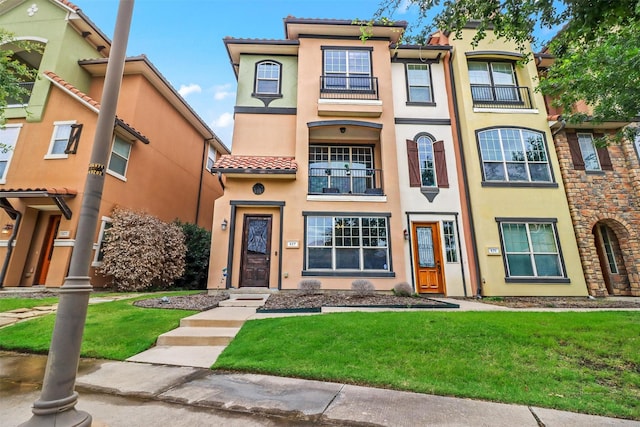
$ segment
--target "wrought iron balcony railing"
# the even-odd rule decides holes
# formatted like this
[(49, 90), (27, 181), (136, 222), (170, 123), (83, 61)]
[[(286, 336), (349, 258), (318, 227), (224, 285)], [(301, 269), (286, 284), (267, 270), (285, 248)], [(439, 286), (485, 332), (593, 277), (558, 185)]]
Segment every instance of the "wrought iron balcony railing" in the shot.
[(320, 77), (320, 99), (341, 99), (364, 100), (379, 100), (378, 87), (378, 81), (377, 77), (361, 76), (328, 75)]
[(309, 194), (335, 194), (358, 195), (383, 195), (382, 180), (382, 170), (378, 169), (360, 169), (338, 168), (309, 168)]
[(16, 84), (22, 88), (23, 88), (23, 94), (17, 97), (11, 97), (7, 98), (7, 105), (11, 106), (12, 105), (28, 105), (34, 85), (35, 82), (21, 82)]
[(471, 89), (473, 101), (473, 106), (479, 108), (525, 109), (530, 109), (534, 108), (531, 97), (529, 88), (525, 87), (506, 85), (497, 85), (471, 84)]

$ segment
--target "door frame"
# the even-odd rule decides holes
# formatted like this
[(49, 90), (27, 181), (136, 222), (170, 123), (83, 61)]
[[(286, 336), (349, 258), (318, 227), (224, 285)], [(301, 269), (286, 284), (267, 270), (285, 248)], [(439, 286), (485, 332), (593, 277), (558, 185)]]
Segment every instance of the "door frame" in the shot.
[(43, 285), (46, 283), (46, 279), (50, 266), (52, 256), (54, 249), (55, 240), (62, 217), (62, 215), (53, 214), (49, 216), (43, 241), (41, 247), (37, 265), (34, 283), (36, 285)]
[(240, 264), (238, 288), (247, 287), (242, 285), (246, 252), (246, 241), (248, 229), (247, 225), (250, 219), (257, 218), (268, 219), (267, 241), (266, 242), (267, 246), (266, 250), (267, 264), (266, 285), (265, 288), (269, 290), (271, 280), (270, 280), (272, 260), (272, 253), (271, 249), (273, 225), (273, 214), (251, 213), (244, 213), (242, 223), (242, 231), (240, 237), (241, 241)]
[(446, 295), (446, 286), (445, 263), (442, 249), (443, 247), (443, 243), (441, 233), (441, 221), (437, 220), (438, 221), (417, 221), (411, 222), (411, 262), (412, 272), (414, 279), (415, 291), (419, 294), (419, 267), (418, 258), (419, 254), (417, 246), (418, 242), (416, 228), (423, 226), (434, 226), (434, 232), (432, 236), (434, 247), (434, 258), (438, 269), (438, 292), (432, 292), (435, 294), (441, 294)]

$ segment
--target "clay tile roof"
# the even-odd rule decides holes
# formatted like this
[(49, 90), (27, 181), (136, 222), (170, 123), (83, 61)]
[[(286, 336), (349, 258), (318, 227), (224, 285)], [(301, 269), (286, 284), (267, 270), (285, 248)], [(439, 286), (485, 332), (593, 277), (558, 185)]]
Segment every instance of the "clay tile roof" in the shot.
[(298, 166), (293, 157), (258, 156), (223, 155), (215, 163), (213, 169), (221, 171), (230, 171), (234, 170), (247, 171), (270, 171), (284, 173), (296, 173)]
[(76, 5), (69, 1), (65, 0), (56, 0), (60, 3), (76, 11), (77, 11), (81, 9)]
[[(73, 197), (77, 195), (77, 191), (75, 190), (64, 187), (56, 188), (51, 187), (47, 188), (0, 188), (0, 193), (33, 193), (34, 196), (39, 196), (35, 193), (42, 193), (43, 196), (45, 192), (49, 196), (66, 196)], [(2, 197), (7, 197), (6, 195)]]
[(63, 87), (74, 94), (81, 99), (94, 107), (98, 109), (100, 108), (100, 103), (96, 101), (92, 98), (76, 88), (71, 84), (66, 81), (60, 77), (56, 73), (49, 71), (44, 71), (43, 75), (44, 74)]
[(560, 119), (561, 117), (561, 115), (559, 114), (555, 114), (553, 115), (548, 115), (547, 118), (548, 121), (556, 121)]

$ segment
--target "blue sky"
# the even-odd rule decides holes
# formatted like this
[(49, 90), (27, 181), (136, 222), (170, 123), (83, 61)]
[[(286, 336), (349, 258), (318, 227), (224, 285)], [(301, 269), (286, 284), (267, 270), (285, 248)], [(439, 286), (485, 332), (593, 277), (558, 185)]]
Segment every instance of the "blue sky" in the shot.
[[(333, 18), (340, 19), (369, 18), (375, 11), (379, 3), (375, 0), (146, 0), (135, 0), (134, 12), (127, 52), (129, 56), (145, 54), (172, 85), (183, 94), (186, 100), (227, 146), (231, 145), (236, 82), (222, 39), (226, 36), (238, 38), (284, 38), (283, 18), (289, 15), (305, 18)], [(112, 38), (119, 0), (72, 0), (108, 37)]]
[[(283, 18), (289, 15), (301, 18), (369, 19), (378, 8), (379, 0), (139, 0), (135, 0), (134, 12), (127, 52), (130, 57), (145, 54), (165, 77), (183, 96), (200, 116), (216, 133), (226, 145), (230, 147), (233, 128), (233, 108), (235, 100), (236, 82), (222, 39), (226, 37), (284, 39)], [(119, 0), (72, 0), (108, 37), (112, 38)], [(395, 18), (411, 21), (411, 12), (399, 11)]]

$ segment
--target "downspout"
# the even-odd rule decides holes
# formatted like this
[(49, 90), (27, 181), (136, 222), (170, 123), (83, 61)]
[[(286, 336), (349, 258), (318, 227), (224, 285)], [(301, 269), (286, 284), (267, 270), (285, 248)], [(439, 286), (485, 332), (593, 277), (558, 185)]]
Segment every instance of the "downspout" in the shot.
[(17, 235), (19, 228), (22, 216), (21, 212), (17, 211), (12, 211), (16, 215), (14, 227), (11, 235), (8, 240), (8, 244), (7, 253), (1, 270), (0, 271), (0, 288), (4, 288), (4, 282), (6, 274), (10, 260), (13, 250), (13, 243)]
[(457, 94), (453, 69), (453, 48), (449, 55), (449, 74), (450, 76), (452, 97), (456, 127), (456, 135), (457, 135), (461, 164), (465, 190), (465, 200), (468, 208), (467, 213), (469, 220), (469, 225), (474, 258), (475, 258), (475, 269), (477, 277), (477, 287), (476, 298), (482, 298), (482, 284), (476, 236), (470, 197), (468, 190), (469, 186), (469, 180), (467, 172), (462, 139), (462, 134), (460, 126), (459, 113), (457, 98)]
[(566, 120), (560, 116), (559, 118), (561, 122), (561, 126), (556, 130), (553, 133), (552, 131), (552, 136), (554, 137), (566, 127)]

